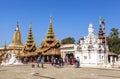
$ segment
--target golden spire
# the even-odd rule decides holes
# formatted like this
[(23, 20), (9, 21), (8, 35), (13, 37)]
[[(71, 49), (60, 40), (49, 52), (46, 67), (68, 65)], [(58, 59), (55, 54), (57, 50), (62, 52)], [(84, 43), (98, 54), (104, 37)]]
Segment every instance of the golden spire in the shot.
[(50, 16), (50, 24), (52, 24), (52, 16)]
[(21, 46), (22, 45), (21, 40), (21, 36), (19, 28), (18, 22), (17, 22), (15, 30), (13, 35), (12, 42), (9, 46), (12, 47)]
[(32, 21), (30, 24), (30, 30), (32, 30)]
[(16, 28), (15, 30), (17, 30), (15, 31), (19, 30), (19, 26), (17, 21)]
[(59, 54), (58, 54), (60, 57), (60, 53), (59, 48), (61, 44), (60, 44), (59, 40), (57, 40), (53, 37), (55, 36), (54, 33), (52, 25), (52, 18), (50, 15), (50, 23), (48, 28), (48, 32), (46, 34), (46, 38), (42, 40), (42, 43), (41, 44), (36, 51), (37, 53), (41, 53), (43, 55), (57, 55), (56, 52), (59, 51)]
[(50, 24), (48, 28), (48, 31), (46, 35), (47, 38), (54, 38), (55, 34), (54, 36), (54, 33), (52, 25), (52, 16), (50, 16)]
[(34, 52), (36, 50), (36, 46), (34, 40), (33, 40), (32, 27), (32, 23), (30, 23), (30, 26), (28, 36), (27, 40), (23, 49), (23, 52)]

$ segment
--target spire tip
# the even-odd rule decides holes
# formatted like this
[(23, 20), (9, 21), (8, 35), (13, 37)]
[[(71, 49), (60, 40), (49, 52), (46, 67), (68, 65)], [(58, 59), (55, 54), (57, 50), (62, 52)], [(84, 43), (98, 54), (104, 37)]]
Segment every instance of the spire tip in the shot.
[(14, 30), (19, 30), (19, 27), (18, 22), (17, 20), (16, 29)]
[(50, 16), (50, 23), (52, 23), (52, 16)]
[(32, 27), (32, 22), (30, 22), (30, 30)]

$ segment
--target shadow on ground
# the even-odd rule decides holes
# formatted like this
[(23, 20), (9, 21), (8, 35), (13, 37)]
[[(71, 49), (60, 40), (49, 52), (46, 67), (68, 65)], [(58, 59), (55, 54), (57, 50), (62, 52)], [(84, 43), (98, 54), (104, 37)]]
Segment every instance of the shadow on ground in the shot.
[(0, 69), (0, 73), (2, 71), (8, 71), (3, 69), (1, 71)]
[(115, 76), (103, 75), (97, 75), (100, 76), (104, 77), (102, 76), (107, 77), (116, 78), (120, 78), (120, 76)]
[(57, 79), (55, 78), (46, 76), (40, 75), (38, 74), (40, 73), (36, 73), (36, 74), (33, 75), (35, 76), (44, 78), (53, 79)]

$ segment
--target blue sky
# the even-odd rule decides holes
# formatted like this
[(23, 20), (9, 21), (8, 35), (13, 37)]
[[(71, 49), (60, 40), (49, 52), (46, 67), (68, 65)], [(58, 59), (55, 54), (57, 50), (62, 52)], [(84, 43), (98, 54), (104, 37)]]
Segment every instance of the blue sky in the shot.
[(99, 24), (99, 16), (103, 17), (106, 21), (106, 27), (107, 35), (109, 35), (111, 28), (115, 27), (120, 29), (120, 0), (0, 0), (0, 46), (3, 46), (5, 43), (5, 41), (7, 45), (11, 43), (14, 30), (16, 26), (16, 22), (18, 21), (19, 23), (19, 27), (21, 32), (22, 38), (22, 43), (25, 43), (28, 33), (29, 27), (30, 22), (32, 22), (32, 30), (34, 38), (34, 40), (38, 46), (41, 43), (42, 39), (43, 39), (47, 36), (45, 36), (48, 29), (49, 23), (49, 17), (52, 16), (53, 20), (53, 26), (56, 37), (56, 39), (62, 40), (62, 39), (70, 36), (75, 38), (76, 42), (82, 37), (87, 35), (88, 33), (88, 27), (89, 23), (92, 23), (94, 27), (94, 30), (96, 35), (98, 34)]

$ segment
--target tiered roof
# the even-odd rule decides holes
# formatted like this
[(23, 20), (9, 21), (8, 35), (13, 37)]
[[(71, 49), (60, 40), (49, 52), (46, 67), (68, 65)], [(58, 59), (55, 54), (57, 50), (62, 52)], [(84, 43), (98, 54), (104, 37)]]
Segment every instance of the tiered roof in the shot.
[(98, 34), (98, 38), (101, 39), (103, 44), (105, 43), (105, 38), (102, 26), (101, 25), (100, 23), (99, 33)]
[(22, 50), (22, 55), (24, 56), (25, 55), (29, 55), (27, 56), (32, 55), (37, 55), (37, 53), (35, 53), (36, 49), (36, 45), (33, 38), (32, 29), (32, 24), (31, 22), (30, 27), (28, 35), (27, 40), (23, 49)]
[(46, 38), (42, 40), (42, 43), (39, 47), (37, 51), (38, 53), (42, 53), (44, 55), (60, 55), (60, 49), (59, 51), (60, 44), (59, 40), (57, 40), (53, 37), (55, 37), (52, 24), (52, 18), (50, 15), (50, 24), (48, 28), (48, 32), (46, 34)]

